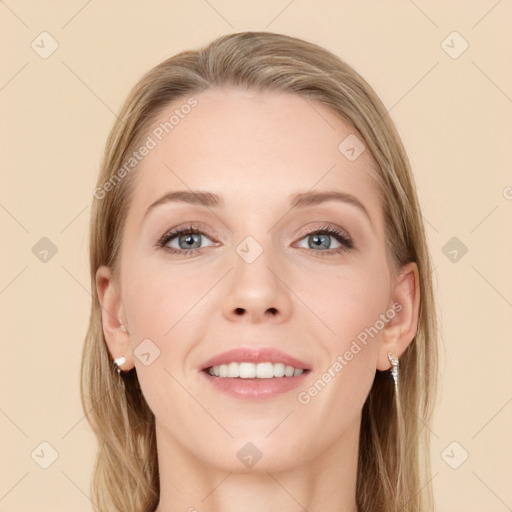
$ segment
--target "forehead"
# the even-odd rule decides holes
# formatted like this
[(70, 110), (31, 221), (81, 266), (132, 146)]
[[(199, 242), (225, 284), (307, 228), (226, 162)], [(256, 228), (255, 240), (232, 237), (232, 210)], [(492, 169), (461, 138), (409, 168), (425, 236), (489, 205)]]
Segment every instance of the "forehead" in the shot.
[(293, 93), (261, 92), (233, 87), (214, 88), (176, 100), (165, 108), (151, 126), (145, 138), (151, 148), (140, 162), (135, 173), (132, 204), (136, 209), (146, 207), (162, 194), (174, 190), (192, 189), (210, 191), (226, 197), (228, 203), (236, 201), (247, 206), (260, 204), (275, 197), (277, 201), (294, 193), (317, 189), (335, 189), (358, 196), (366, 196), (366, 201), (377, 207), (376, 185), (374, 180), (376, 164), (353, 127), (325, 105)]

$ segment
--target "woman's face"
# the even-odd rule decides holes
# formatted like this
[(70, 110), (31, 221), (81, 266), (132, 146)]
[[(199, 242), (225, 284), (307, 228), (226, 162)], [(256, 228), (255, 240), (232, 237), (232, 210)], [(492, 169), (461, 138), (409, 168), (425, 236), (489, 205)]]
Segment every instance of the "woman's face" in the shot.
[[(336, 117), (326, 106), (293, 94), (259, 93), (237, 88), (212, 88), (193, 96), (198, 103), (187, 109), (187, 97), (168, 106), (151, 128), (134, 175), (133, 192), (125, 225), (120, 261), (120, 317), (126, 325), (133, 354), (127, 354), (127, 367), (134, 364), (145, 397), (156, 418), (159, 446), (227, 470), (244, 470), (256, 461), (260, 469), (278, 470), (341, 453), (342, 447), (354, 447), (364, 402), (373, 382), (376, 368), (389, 369), (383, 345), (383, 320), (393, 318), (392, 283), (386, 258), (383, 214), (372, 175), (374, 162), (349, 124)], [(256, 353), (262, 348), (279, 350), (301, 361), (307, 371), (303, 375), (253, 379), (214, 377), (203, 369), (209, 360), (229, 350), (249, 349)], [(165, 200), (165, 195), (179, 191), (198, 193), (197, 201)], [(341, 200), (312, 200), (323, 192), (338, 193)], [(164, 237), (173, 228), (190, 228), (189, 234)], [(230, 362), (252, 362), (248, 354), (233, 355)], [(219, 201), (199, 201), (200, 194), (215, 194)], [(281, 359), (264, 353), (262, 361), (278, 363)], [(242, 367), (250, 373), (252, 365), (230, 365), (232, 371)], [(339, 230), (340, 237), (325, 230)]]

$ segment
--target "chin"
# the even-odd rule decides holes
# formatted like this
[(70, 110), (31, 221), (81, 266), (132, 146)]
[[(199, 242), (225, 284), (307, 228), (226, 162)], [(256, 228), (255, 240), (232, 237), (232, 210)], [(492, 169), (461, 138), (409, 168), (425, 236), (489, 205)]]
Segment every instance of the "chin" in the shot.
[(284, 442), (276, 436), (274, 440), (266, 437), (260, 434), (254, 436), (249, 433), (242, 437), (234, 438), (220, 444), (219, 449), (210, 450), (208, 454), (197, 454), (203, 461), (224, 471), (244, 474), (249, 473), (278, 472), (292, 469), (305, 462), (304, 443), (300, 443), (296, 446), (289, 442)]

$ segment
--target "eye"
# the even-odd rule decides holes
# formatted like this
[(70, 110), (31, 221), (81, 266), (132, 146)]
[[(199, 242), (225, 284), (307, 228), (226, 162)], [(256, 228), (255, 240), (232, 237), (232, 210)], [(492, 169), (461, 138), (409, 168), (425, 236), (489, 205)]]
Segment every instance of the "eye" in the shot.
[[(202, 238), (204, 237), (209, 239), (202, 228), (198, 225), (189, 225), (179, 228), (175, 228), (165, 233), (156, 244), (170, 253), (185, 255), (200, 251), (204, 247), (200, 247)], [(175, 245), (168, 245), (172, 243)]]
[[(164, 234), (157, 242), (157, 246), (172, 254), (177, 254), (185, 256), (200, 253), (204, 247), (201, 247), (202, 238), (206, 238), (211, 241), (201, 226), (196, 224), (191, 224), (178, 228), (174, 228)], [(327, 256), (342, 253), (350, 250), (354, 246), (351, 238), (346, 232), (335, 226), (327, 225), (316, 228), (314, 231), (307, 232), (300, 240), (309, 239), (306, 247), (301, 248), (312, 250), (322, 256)], [(332, 240), (334, 237), (336, 246), (332, 248)]]
[[(325, 253), (328, 255), (333, 253), (340, 253), (348, 251), (353, 248), (353, 243), (351, 238), (347, 233), (336, 227), (327, 225), (328, 226), (322, 226), (314, 230), (307, 233), (301, 240), (308, 239), (307, 246), (301, 248), (312, 249), (316, 252)], [(332, 248), (332, 238), (334, 238), (338, 246)]]

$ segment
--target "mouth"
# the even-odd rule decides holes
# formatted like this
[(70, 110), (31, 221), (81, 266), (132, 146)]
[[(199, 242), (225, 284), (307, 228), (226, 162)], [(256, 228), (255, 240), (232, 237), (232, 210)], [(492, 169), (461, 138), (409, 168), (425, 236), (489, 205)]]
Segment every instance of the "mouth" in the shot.
[(205, 362), (200, 369), (206, 380), (215, 390), (234, 398), (245, 400), (262, 400), (276, 397), (289, 391), (302, 384), (307, 377), (313, 371), (310, 365), (290, 355), (275, 349), (262, 347), (235, 349), (221, 354)]

